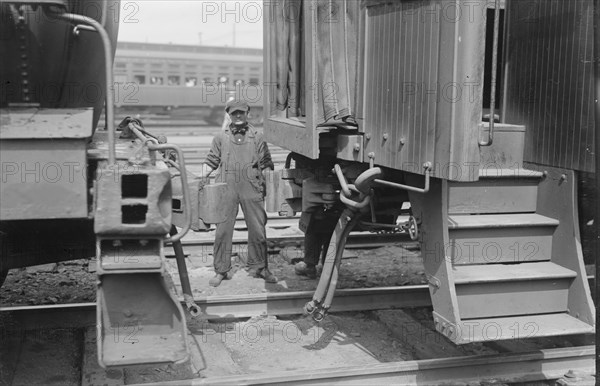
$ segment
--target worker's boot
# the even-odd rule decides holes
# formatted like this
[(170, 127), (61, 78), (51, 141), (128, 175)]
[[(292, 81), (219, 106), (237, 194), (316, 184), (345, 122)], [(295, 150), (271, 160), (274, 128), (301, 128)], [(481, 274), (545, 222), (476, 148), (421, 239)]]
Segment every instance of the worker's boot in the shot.
[(294, 270), (297, 275), (301, 276), (305, 276), (309, 278), (310, 279), (316, 279), (317, 275), (317, 270), (315, 265), (308, 265), (304, 262), (300, 262), (295, 265), (295, 266)]
[(248, 271), (250, 276), (257, 278), (261, 278), (265, 280), (265, 282), (270, 283), (277, 283), (278, 281), (277, 277), (272, 274), (268, 268), (262, 268), (258, 269), (251, 269)]
[(216, 273), (214, 277), (209, 280), (209, 285), (213, 287), (218, 287), (224, 279), (225, 280), (229, 280), (230, 278), (227, 272), (223, 274), (221, 273)]

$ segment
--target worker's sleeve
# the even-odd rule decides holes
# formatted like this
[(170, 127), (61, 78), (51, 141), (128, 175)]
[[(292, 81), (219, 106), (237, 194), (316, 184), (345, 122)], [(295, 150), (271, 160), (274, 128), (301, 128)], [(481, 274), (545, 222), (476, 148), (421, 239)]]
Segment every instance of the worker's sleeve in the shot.
[(207, 155), (204, 163), (213, 169), (217, 169), (220, 165), (221, 159), (222, 139), (220, 135), (216, 135), (212, 141), (211, 147)]
[(260, 170), (269, 169), (274, 170), (274, 165), (272, 161), (271, 155), (269, 151), (268, 146), (266, 142), (260, 134), (258, 137), (258, 148), (259, 166)]

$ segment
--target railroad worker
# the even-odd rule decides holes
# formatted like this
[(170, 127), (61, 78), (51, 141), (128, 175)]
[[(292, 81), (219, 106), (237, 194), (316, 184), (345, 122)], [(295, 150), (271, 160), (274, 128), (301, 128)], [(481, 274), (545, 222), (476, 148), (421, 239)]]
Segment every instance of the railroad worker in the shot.
[(227, 201), (231, 204), (222, 209), (227, 213), (227, 221), (217, 225), (213, 252), (215, 276), (208, 283), (216, 288), (224, 279), (230, 279), (233, 231), (240, 204), (248, 230), (248, 254), (247, 265), (251, 276), (264, 279), (267, 283), (277, 283), (277, 278), (268, 270), (266, 234), (265, 228), (267, 217), (264, 207), (265, 183), (263, 171), (274, 167), (268, 147), (262, 136), (248, 122), (248, 113), (250, 109), (247, 103), (241, 100), (229, 100), (225, 106), (232, 123), (213, 138), (211, 148), (203, 165), (202, 178), (205, 182), (213, 171), (219, 167), (218, 181), (227, 183)]

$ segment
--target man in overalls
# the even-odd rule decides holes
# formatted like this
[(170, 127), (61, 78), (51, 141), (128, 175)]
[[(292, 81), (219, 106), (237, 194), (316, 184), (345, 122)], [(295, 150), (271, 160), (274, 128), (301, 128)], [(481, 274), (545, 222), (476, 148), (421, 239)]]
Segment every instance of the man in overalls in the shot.
[(264, 207), (265, 181), (262, 170), (274, 167), (268, 147), (262, 136), (247, 122), (250, 108), (245, 101), (229, 100), (225, 108), (231, 120), (231, 124), (215, 136), (203, 167), (202, 177), (206, 180), (215, 169), (220, 168), (216, 181), (227, 183), (228, 207), (222, 209), (227, 213), (227, 220), (217, 225), (213, 254), (215, 275), (208, 283), (213, 287), (219, 286), (222, 280), (230, 278), (233, 231), (239, 206), (241, 205), (248, 231), (248, 260), (249, 274), (254, 277), (262, 278), (269, 283), (277, 283), (277, 278), (268, 270), (266, 234), (265, 226), (267, 217)]

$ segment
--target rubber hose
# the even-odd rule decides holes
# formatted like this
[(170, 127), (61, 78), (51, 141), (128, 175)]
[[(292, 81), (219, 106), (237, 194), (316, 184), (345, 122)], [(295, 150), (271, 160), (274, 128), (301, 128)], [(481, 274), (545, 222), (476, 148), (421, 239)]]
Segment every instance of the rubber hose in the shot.
[(325, 296), (325, 295), (330, 283), (334, 265), (336, 260), (337, 260), (338, 246), (344, 235), (344, 231), (349, 221), (354, 218), (356, 212), (349, 209), (345, 209), (340, 216), (337, 223), (332, 236), (331, 239), (327, 255), (323, 266), (323, 270), (316, 290), (313, 296), (313, 301), (314, 301), (320, 304)]
[(352, 214), (355, 216), (348, 222), (343, 230), (342, 237), (343, 238), (336, 243), (337, 248), (333, 270), (327, 291), (326, 297), (322, 307), (325, 309), (329, 309), (332, 303), (333, 298), (336, 290), (340, 267), (343, 254), (347, 239), (351, 230), (354, 228), (358, 221), (360, 216), (356, 212)]

